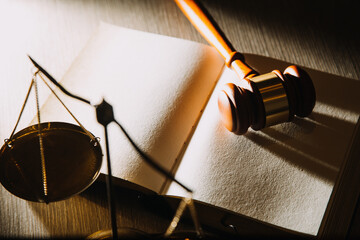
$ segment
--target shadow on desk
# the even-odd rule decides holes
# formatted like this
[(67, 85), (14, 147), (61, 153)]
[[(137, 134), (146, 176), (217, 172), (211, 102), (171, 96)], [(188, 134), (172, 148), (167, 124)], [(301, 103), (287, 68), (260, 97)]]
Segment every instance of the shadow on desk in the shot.
[[(208, 0), (202, 1), (204, 5), (217, 20), (217, 12), (211, 9), (220, 9), (220, 12), (230, 16), (232, 20), (237, 22), (250, 21), (262, 26), (265, 29), (288, 31), (290, 38), (292, 34), (303, 34), (303, 39), (313, 38), (317, 36), (321, 36), (329, 41), (334, 50), (344, 47), (348, 43), (356, 44), (359, 40), (360, 35), (354, 29), (359, 29), (360, 25), (357, 16), (357, 12), (356, 1), (350, 0), (346, 0), (342, 1), (336, 0), (327, 1), (323, 0), (313, 1), (288, 1), (284, 0), (266, 1), (259, 0), (249, 1), (223, 1), (219, 4), (220, 0)], [(279, 32), (281, 35), (287, 33)], [(224, 30), (223, 26), (219, 26)]]
[[(316, 92), (316, 102), (314, 110), (308, 118), (296, 118), (291, 122), (282, 124), (264, 129), (259, 132), (252, 131), (244, 136), (262, 147), (290, 162), (325, 180), (334, 183), (338, 174), (340, 167), (344, 160), (346, 151), (350, 144), (350, 140), (349, 136), (354, 132), (356, 123), (360, 112), (360, 107), (358, 94), (360, 91), (360, 81), (355, 80), (330, 74), (310, 69), (304, 68), (312, 78)], [(245, 54), (245, 58), (248, 63), (261, 73), (269, 72), (275, 69), (282, 71), (289, 66), (289, 63), (269, 58), (266, 58), (255, 55)]]
[[(85, 191), (79, 195), (64, 201), (47, 204), (28, 202), (30, 206), (46, 226), (51, 237), (82, 238), (100, 230), (107, 230), (111, 229), (110, 222), (110, 218), (107, 207), (106, 196), (106, 186), (104, 181), (104, 175)], [(135, 229), (156, 236), (161, 235), (165, 232), (182, 198), (158, 195), (148, 190), (139, 191), (139, 186), (120, 179), (114, 179), (116, 184), (115, 190), (116, 196), (118, 228)], [(247, 237), (253, 239), (260, 237), (270, 237), (300, 239), (310, 239), (314, 237), (308, 235), (294, 232), (275, 226), (201, 202), (195, 200), (195, 208), (206, 237), (205, 239), (237, 239), (240, 237)], [(194, 236), (194, 226), (191, 217), (190, 212), (186, 210), (172, 239), (182, 239), (174, 236)], [(60, 236), (59, 233), (67, 233)], [(79, 207), (75, 210), (73, 206)]]

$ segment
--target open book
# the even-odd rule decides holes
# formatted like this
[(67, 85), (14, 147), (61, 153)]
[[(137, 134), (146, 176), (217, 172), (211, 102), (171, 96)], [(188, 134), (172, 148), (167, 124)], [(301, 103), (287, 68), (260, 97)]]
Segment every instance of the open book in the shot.
[[(103, 98), (114, 107), (115, 118), (119, 121), (142, 150), (175, 175), (178, 180), (193, 190), (195, 199), (289, 229), (316, 235), (329, 199), (340, 166), (343, 160), (360, 111), (354, 99), (360, 89), (358, 84), (347, 79), (309, 70), (308, 72), (313, 79), (318, 98), (314, 111), (309, 118), (301, 119), (297, 118), (292, 122), (278, 125), (257, 132), (252, 130), (242, 136), (235, 135), (222, 126), (217, 106), (217, 93), (224, 83), (239, 81), (232, 71), (224, 67), (224, 62), (214, 49), (209, 46), (185, 40), (127, 29), (102, 23), (61, 81), (65, 88), (98, 104)], [(145, 163), (128, 142), (117, 125), (109, 124), (109, 135), (111, 162), (114, 176), (133, 182), (161, 194), (182, 196), (183, 191), (177, 184), (167, 182), (165, 178)], [(66, 105), (82, 124), (97, 137), (104, 139), (102, 126), (97, 123), (94, 108), (83, 103), (59, 94)], [(52, 94), (42, 107), (42, 121), (63, 121), (77, 124)], [(244, 55), (247, 62), (262, 74), (276, 69), (284, 70), (289, 64), (275, 60), (252, 55)], [(337, 86), (339, 79), (343, 79), (344, 94)], [(101, 172), (106, 174), (105, 161)], [(335, 93), (341, 96), (335, 99)]]

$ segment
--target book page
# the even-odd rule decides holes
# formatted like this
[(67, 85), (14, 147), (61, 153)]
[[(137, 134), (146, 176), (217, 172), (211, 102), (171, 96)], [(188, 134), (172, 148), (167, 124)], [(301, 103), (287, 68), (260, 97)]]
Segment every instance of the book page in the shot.
[[(360, 113), (360, 108), (357, 95), (360, 90), (360, 82), (312, 70), (306, 70), (313, 80), (317, 96), (317, 101), (313, 112), (309, 117), (301, 119), (296, 117), (292, 122), (285, 123), (267, 128), (260, 131), (249, 130), (245, 135), (239, 136), (228, 131), (221, 123), (217, 102), (217, 94), (225, 82), (238, 82), (237, 78), (231, 70), (226, 69), (211, 98), (204, 112), (176, 173), (176, 178), (194, 191), (194, 198), (242, 214), (283, 227), (297, 231), (316, 235), (323, 217), (340, 166), (344, 159), (356, 123)], [(276, 69), (283, 71), (289, 64), (272, 59), (246, 54), (245, 59), (261, 73), (266, 73)], [(168, 189), (167, 195), (183, 195), (182, 189), (173, 182)]]
[[(113, 106), (115, 118), (126, 130), (138, 146), (166, 169), (170, 169), (175, 162), (193, 127), (196, 123), (216, 83), (224, 65), (223, 61), (215, 50), (205, 45), (185, 40), (127, 29), (103, 23), (74, 62), (64, 77), (61, 83), (67, 90), (96, 104), (100, 103), (103, 98)], [(119, 128), (114, 122), (108, 126), (112, 172), (114, 176), (136, 183), (155, 191), (159, 191), (164, 182), (165, 178), (145, 163), (133, 148)], [(95, 108), (82, 102), (73, 99), (57, 91), (59, 95), (69, 109), (86, 129), (101, 139), (100, 142), (105, 155), (104, 128), (96, 121)], [(42, 121), (63, 121), (77, 124), (52, 94), (41, 109)], [(106, 162), (104, 156), (102, 172), (106, 173)]]

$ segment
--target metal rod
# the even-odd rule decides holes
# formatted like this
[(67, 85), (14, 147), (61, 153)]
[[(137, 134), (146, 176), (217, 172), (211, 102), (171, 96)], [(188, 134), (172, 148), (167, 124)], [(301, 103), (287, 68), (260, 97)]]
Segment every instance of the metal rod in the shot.
[(111, 215), (111, 219), (112, 233), (113, 239), (118, 239), (117, 226), (116, 211), (116, 207), (114, 199), (113, 189), (112, 178), (112, 174), (110, 156), (108, 137), (107, 125), (104, 125), (105, 143), (106, 152), (107, 158), (107, 167), (108, 173), (106, 178), (107, 184), (106, 183), (107, 189), (107, 194), (109, 210)]

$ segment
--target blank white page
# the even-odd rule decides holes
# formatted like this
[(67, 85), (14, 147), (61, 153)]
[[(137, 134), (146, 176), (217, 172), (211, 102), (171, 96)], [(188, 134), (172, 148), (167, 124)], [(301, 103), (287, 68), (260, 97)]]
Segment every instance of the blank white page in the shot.
[[(223, 61), (214, 49), (205, 45), (185, 40), (123, 28), (103, 23), (74, 62), (61, 82), (66, 89), (97, 104), (101, 102), (102, 97), (113, 106), (115, 117), (123, 126), (139, 147), (167, 169), (171, 169), (188, 137), (193, 127), (196, 123), (216, 83), (224, 65)], [(108, 128), (113, 175), (136, 183), (158, 192), (165, 179), (146, 164), (139, 156), (129, 143), (116, 124), (111, 123)], [(64, 95), (59, 93), (64, 102), (83, 125), (97, 137), (101, 138), (102, 149), (105, 155), (103, 128), (96, 120), (94, 108)], [(42, 121), (57, 121), (74, 122), (70, 116), (52, 94), (42, 108)], [(102, 172), (106, 172), (105, 158), (103, 162)]]

